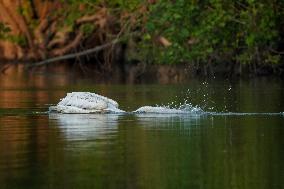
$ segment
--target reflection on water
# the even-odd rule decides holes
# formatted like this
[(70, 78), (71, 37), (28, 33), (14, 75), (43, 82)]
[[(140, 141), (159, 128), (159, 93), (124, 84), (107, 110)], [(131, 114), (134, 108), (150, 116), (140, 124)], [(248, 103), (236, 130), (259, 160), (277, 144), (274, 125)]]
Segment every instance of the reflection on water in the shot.
[(284, 153), (282, 136), (284, 132), (283, 118), (275, 116), (271, 117), (267, 116), (203, 116), (199, 117), (181, 116), (164, 116), (142, 115), (138, 116), (130, 115), (76, 115), (52, 114), (54, 115), (26, 116), (0, 116), (0, 122), (5, 124), (0, 126), (0, 183), (2, 188), (132, 188), (248, 188), (280, 188), (284, 187), (283, 178), (284, 168), (283, 163)]
[[(279, 115), (268, 115), (264, 114), (250, 115), (159, 115), (155, 114), (123, 115), (95, 115), (34, 114), (30, 112), (45, 112), (50, 104), (55, 104), (70, 91), (86, 91), (95, 92), (119, 101), (123, 109), (134, 110), (140, 106), (160, 104), (177, 100), (181, 102), (187, 97), (188, 93), (182, 93), (189, 89), (196, 92), (203, 84), (195, 80), (191, 83), (182, 85), (139, 85), (133, 86), (115, 85), (93, 85), (91, 81), (73, 81), (67, 80), (64, 85), (54, 79), (43, 78), (42, 84), (34, 84), (28, 79), (14, 80), (15, 85), (1, 82), (6, 79), (0, 78), (0, 188), (7, 189), (25, 188), (29, 189), (62, 188), (169, 188), (238, 189), (259, 189), (284, 188), (284, 139), (284, 117)], [(231, 84), (232, 88), (228, 94), (226, 90), (228, 86), (223, 82), (213, 82), (205, 89), (195, 93), (191, 93), (190, 100), (193, 104), (202, 104), (204, 92), (218, 110), (225, 106), (231, 112), (283, 112), (283, 83), (260, 81), (253, 82), (239, 82)]]
[(200, 125), (200, 121), (201, 117), (205, 117), (204, 116), (196, 114), (189, 115), (183, 114), (136, 114), (135, 117), (136, 117), (139, 124), (140, 125), (144, 127), (144, 129), (148, 129), (152, 130), (154, 129), (159, 130), (163, 129), (164, 130), (171, 129), (175, 130), (178, 129), (183, 132), (184, 131), (189, 131), (193, 128)]
[(115, 134), (117, 131), (117, 125), (118, 115), (114, 114), (89, 114), (91, 115), (83, 114), (49, 114), (49, 118), (50, 124), (56, 124), (64, 134), (64, 137), (69, 140), (84, 140), (97, 139), (106, 137), (107, 133), (108, 135)]

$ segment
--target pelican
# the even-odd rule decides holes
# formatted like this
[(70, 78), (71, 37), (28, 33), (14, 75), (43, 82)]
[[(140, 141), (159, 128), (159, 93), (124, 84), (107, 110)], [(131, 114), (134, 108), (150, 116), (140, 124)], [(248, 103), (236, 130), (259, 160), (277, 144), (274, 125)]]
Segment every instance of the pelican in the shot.
[(118, 103), (113, 100), (98, 94), (89, 92), (72, 92), (67, 94), (67, 96), (60, 100), (60, 102), (55, 106), (49, 107), (49, 112), (51, 113), (55, 112), (56, 113), (76, 114), (103, 113), (122, 113), (143, 114), (147, 113), (160, 114), (189, 114), (187, 113), (197, 114), (203, 112), (200, 108), (191, 106), (193, 105), (188, 104), (182, 105), (185, 107), (179, 108), (162, 107), (156, 106), (143, 106), (134, 111), (130, 112), (126, 112), (118, 108)]
[(60, 101), (56, 106), (53, 106), (49, 107), (49, 112), (66, 113), (123, 113), (124, 111), (119, 109), (118, 107), (118, 103), (115, 101), (106, 97), (99, 95), (95, 93), (87, 92), (73, 92), (71, 93), (67, 93), (67, 96)]

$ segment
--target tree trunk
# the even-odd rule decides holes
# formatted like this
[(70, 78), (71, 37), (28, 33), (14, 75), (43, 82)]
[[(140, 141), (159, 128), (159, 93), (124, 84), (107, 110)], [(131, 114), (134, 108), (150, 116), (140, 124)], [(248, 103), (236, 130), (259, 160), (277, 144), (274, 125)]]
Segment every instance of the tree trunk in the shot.
[[(97, 30), (97, 35), (100, 36), (100, 31), (105, 30), (109, 18), (108, 11), (102, 7), (92, 15), (87, 14), (82, 16), (81, 18), (74, 19), (73, 25), (69, 26), (65, 25), (65, 18), (66, 16), (65, 7), (69, 5), (62, 1), (40, 0), (0, 0), (0, 21), (10, 28), (11, 32), (8, 33), (5, 40), (1, 39), (0, 42), (0, 59), (9, 60), (41, 60), (47, 58), (51, 58), (55, 56), (61, 56), (72, 52), (79, 47), (87, 36), (83, 31), (83, 26), (86, 24), (94, 25)], [(104, 39), (101, 43), (107, 42)], [(54, 10), (57, 10), (56, 15)]]

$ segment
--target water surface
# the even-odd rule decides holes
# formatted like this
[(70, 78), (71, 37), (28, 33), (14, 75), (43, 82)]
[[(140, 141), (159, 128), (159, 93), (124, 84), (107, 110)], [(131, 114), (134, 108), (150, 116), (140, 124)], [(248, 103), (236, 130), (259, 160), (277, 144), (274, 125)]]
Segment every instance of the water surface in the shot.
[[(58, 75), (49, 76), (41, 75), (23, 75), (15, 77), (0, 76), (0, 188), (40, 188), (177, 188), (214, 188), (218, 189), (223, 188), (257, 189), (284, 188), (284, 138), (284, 117), (279, 114), (270, 115), (265, 113), (278, 113), (284, 111), (284, 86), (281, 81), (260, 79), (249, 81), (204, 81), (194, 80), (184, 84), (170, 85), (149, 84), (145, 85), (112, 85), (94, 84), (92, 80), (74, 78)], [(46, 114), (49, 106), (58, 102), (66, 93), (73, 91), (90, 91), (109, 97), (119, 102), (121, 109), (131, 111), (145, 105), (164, 105), (178, 106), (186, 101), (199, 106), (205, 111), (224, 112), (255, 113), (251, 115), (234, 114), (212, 115), (158, 115), (152, 114), (130, 115), (80, 115)]]

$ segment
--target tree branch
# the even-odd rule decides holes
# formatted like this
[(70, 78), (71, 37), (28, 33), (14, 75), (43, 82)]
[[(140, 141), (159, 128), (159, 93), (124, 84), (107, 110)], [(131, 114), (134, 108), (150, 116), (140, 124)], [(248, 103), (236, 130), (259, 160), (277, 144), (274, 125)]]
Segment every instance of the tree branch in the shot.
[(84, 16), (80, 18), (75, 21), (76, 25), (82, 25), (82, 24), (96, 21), (99, 17), (98, 15), (88, 15)]
[(84, 36), (82, 32), (79, 32), (73, 40), (72, 42), (61, 48), (57, 49), (56, 49), (50, 53), (52, 54), (50, 55), (58, 56), (68, 53), (71, 49), (75, 48), (81, 41), (83, 37)]
[(269, 50), (274, 53), (282, 55), (284, 55), (284, 51), (282, 52), (276, 50), (272, 48), (269, 49)]
[(33, 63), (29, 65), (27, 65), (28, 69), (30, 67), (35, 67), (45, 65), (54, 62), (70, 59), (76, 58), (82, 56), (83, 56), (96, 52), (100, 51), (121, 41), (121, 39), (116, 39), (108, 43), (104, 44), (103, 45), (94, 47), (95, 48), (87, 49), (87, 50), (76, 53), (69, 54), (52, 58), (35, 63)]

